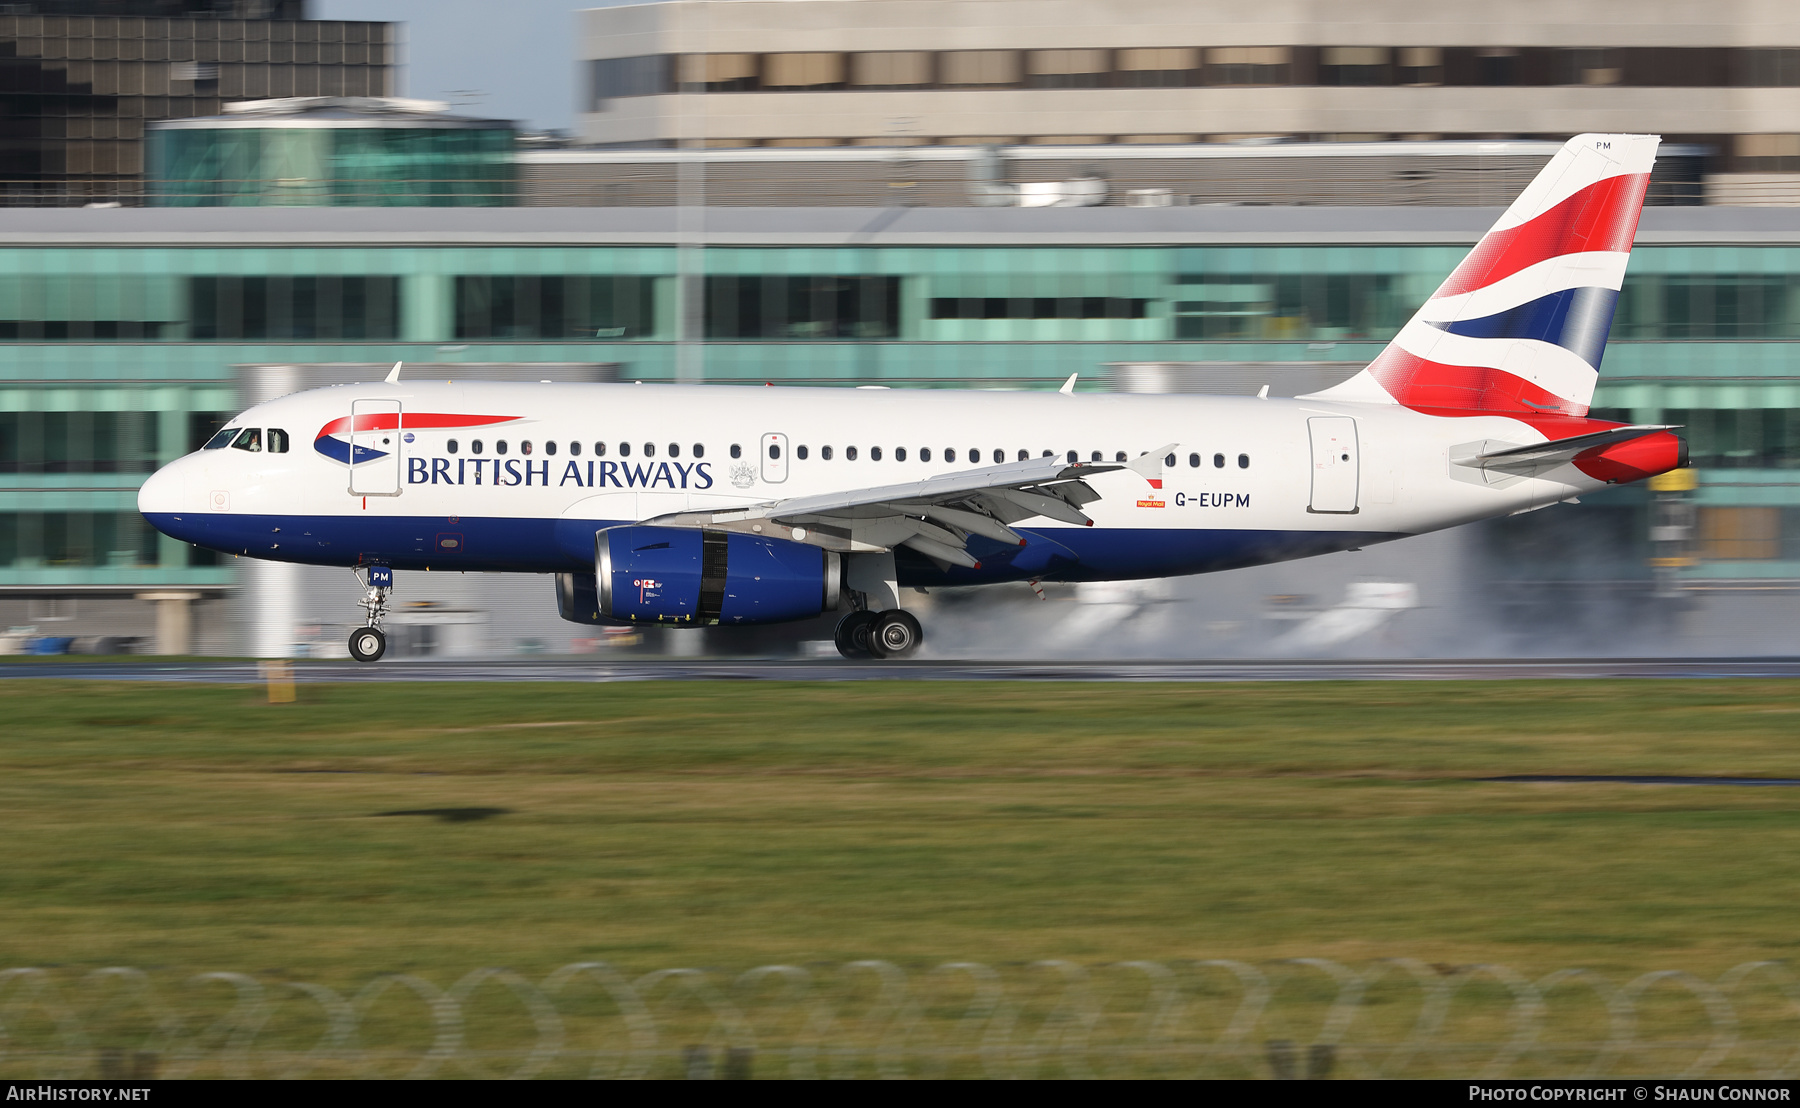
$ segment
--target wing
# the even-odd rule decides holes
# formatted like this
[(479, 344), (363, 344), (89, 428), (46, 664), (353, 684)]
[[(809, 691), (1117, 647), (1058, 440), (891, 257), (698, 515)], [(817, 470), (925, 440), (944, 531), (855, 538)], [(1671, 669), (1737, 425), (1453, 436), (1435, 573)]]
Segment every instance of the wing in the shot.
[(963, 470), (908, 483), (785, 499), (727, 509), (675, 513), (645, 521), (660, 526), (687, 526), (770, 534), (841, 552), (883, 552), (906, 545), (943, 566), (980, 567), (965, 547), (971, 534), (1022, 547), (1028, 541), (1010, 525), (1039, 517), (1079, 526), (1092, 526), (1093, 522), (1080, 508), (1102, 498), (1085, 480), (1101, 473), (1130, 469), (1160, 488), (1164, 458), (1180, 448), (1173, 443), (1126, 463), (1067, 462), (1051, 457)]

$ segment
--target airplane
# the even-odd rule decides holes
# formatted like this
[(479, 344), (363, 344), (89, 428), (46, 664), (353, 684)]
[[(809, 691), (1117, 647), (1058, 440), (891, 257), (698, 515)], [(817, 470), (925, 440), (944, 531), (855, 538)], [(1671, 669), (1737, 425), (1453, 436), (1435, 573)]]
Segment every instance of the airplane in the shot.
[(924, 641), (919, 621), (902, 607), (906, 590), (1006, 582), (1127, 580), (1218, 571), (1346, 550), (1543, 507), (1687, 465), (1685, 442), (1669, 427), (1589, 419), (1589, 406), (1660, 137), (1586, 133), (1568, 141), (1380, 354), (1343, 384), (1291, 398), (1075, 394), (1073, 377), (1057, 392), (405, 381), (398, 364), (383, 382), (307, 390), (244, 410), (198, 450), (156, 471), (140, 489), (139, 510), (155, 528), (185, 543), (242, 556), (354, 569), (366, 622), (349, 636), (353, 658), (379, 660), (395, 570), (553, 573), (559, 613), (573, 623), (691, 627), (799, 621), (842, 610), (834, 640), (845, 657), (905, 659)]

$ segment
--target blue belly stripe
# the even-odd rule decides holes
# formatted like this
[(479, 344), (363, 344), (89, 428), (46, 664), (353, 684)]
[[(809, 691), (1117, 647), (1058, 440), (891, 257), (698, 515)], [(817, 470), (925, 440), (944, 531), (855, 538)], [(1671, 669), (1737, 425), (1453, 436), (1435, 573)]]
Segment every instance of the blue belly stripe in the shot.
[[(378, 563), (406, 570), (522, 572), (527, 573), (592, 572), (594, 531), (617, 523), (533, 518), (459, 517), (454, 523), (443, 517), (292, 516), (154, 512), (146, 517), (154, 527), (173, 538), (225, 553), (304, 564), (338, 566)], [(1019, 548), (972, 536), (968, 549), (983, 565), (978, 571), (955, 566), (946, 571), (904, 547), (895, 554), (900, 584), (905, 586), (960, 585), (1031, 579), (1072, 582), (1187, 575), (1302, 558), (1405, 537), (1391, 532), (1232, 529), (1048, 528), (1018, 529), (1029, 545)]]

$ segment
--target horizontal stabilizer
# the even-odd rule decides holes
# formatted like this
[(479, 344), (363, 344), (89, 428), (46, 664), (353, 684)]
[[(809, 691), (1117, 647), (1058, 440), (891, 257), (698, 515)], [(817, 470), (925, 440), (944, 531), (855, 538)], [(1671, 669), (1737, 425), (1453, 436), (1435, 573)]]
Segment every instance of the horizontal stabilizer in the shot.
[(1473, 467), (1524, 465), (1538, 466), (1546, 463), (1571, 461), (1578, 455), (1594, 448), (1628, 441), (1663, 431), (1675, 429), (1677, 425), (1630, 425), (1593, 433), (1539, 443), (1487, 451), (1466, 459), (1456, 459), (1457, 464)]

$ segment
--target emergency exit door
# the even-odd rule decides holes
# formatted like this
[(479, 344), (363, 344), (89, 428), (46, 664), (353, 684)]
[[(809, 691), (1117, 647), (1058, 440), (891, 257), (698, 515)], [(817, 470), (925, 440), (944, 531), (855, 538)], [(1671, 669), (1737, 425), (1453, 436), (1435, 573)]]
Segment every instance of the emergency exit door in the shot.
[(1354, 513), (1358, 509), (1359, 475), (1360, 468), (1356, 422), (1352, 417), (1313, 417), (1308, 420), (1312, 463), (1310, 511), (1321, 513)]
[(767, 483), (780, 483), (785, 481), (788, 471), (788, 442), (786, 434), (772, 433), (761, 436), (761, 479)]
[(402, 461), (401, 405), (399, 400), (379, 399), (353, 399), (350, 438), (350, 494), (357, 496), (395, 496), (401, 493)]

